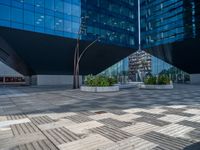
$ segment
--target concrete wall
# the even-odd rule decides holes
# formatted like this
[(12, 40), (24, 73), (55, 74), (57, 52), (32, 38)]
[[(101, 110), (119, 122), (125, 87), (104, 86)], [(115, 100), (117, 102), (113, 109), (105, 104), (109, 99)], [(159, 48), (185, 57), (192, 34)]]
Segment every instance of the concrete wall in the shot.
[[(71, 75), (34, 75), (36, 76), (32, 76), (31, 83), (33, 85), (40, 85), (38, 86), (43, 85), (72, 85), (73, 83), (73, 76)], [(79, 77), (80, 84), (81, 86), (82, 80), (82, 76)]]
[(200, 84), (200, 74), (190, 74), (191, 85), (192, 84)]

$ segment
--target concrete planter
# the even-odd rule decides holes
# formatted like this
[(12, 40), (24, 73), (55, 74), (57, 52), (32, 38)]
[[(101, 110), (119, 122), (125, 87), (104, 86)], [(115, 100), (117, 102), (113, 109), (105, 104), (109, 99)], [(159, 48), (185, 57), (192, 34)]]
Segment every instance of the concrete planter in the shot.
[(124, 83), (120, 84), (122, 83), (114, 84), (115, 86), (119, 86), (119, 89), (126, 89), (138, 87), (139, 83), (140, 84), (144, 82), (125, 82), (127, 83), (122, 84)]
[(150, 85), (140, 84), (139, 87), (141, 89), (156, 90), (168, 90), (173, 89), (173, 84), (163, 85)]
[(90, 92), (98, 92), (96, 93), (105, 92), (115, 92), (119, 91), (119, 86), (115, 86), (101, 87), (97, 87), (85, 86), (81, 86), (80, 90), (81, 88), (81, 91)]

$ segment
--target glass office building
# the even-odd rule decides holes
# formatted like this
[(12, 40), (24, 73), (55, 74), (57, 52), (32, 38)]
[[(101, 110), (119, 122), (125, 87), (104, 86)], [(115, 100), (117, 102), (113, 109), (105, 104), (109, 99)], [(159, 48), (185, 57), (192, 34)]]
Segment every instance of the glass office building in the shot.
[[(137, 0), (42, 0), (0, 0), (0, 59), (5, 63), (19, 72), (25, 75), (50, 74), (65, 74), (69, 75), (73, 74), (73, 65), (74, 51), (79, 33), (81, 38), (80, 43), (80, 52), (93, 41), (100, 37), (100, 41), (96, 43), (89, 49), (84, 57), (81, 61), (80, 68), (80, 74), (97, 74), (138, 50), (138, 7)], [(189, 73), (199, 73), (200, 41), (199, 35), (200, 25), (200, 0), (140, 0), (141, 12), (141, 49), (146, 51), (159, 58)]]
[(88, 27), (82, 36), (85, 39), (93, 39), (97, 36), (102, 36), (104, 41), (108, 41), (116, 44), (120, 44), (124, 46), (132, 46), (134, 47), (137, 42), (137, 36), (135, 36), (135, 31), (138, 29), (135, 23), (137, 18), (137, 9), (133, 9), (134, 4), (135, 6), (134, 0), (127, 1), (125, 0), (113, 3), (112, 1), (102, 0), (89, 1), (87, 0), (21, 0), (1, 0), (0, 3), (0, 25), (3, 26), (19, 29), (37, 32), (56, 35), (73, 38), (77, 38), (77, 34), (79, 30), (81, 23), (81, 18), (87, 17), (87, 19), (82, 23)]
[[(81, 74), (98, 73), (122, 59), (135, 51), (138, 46), (138, 29), (137, 2), (134, 0), (121, 0), (117, 1), (109, 0), (37, 0), (0, 0), (0, 35), (2, 39), (3, 46), (0, 52), (0, 59), (23, 74), (31, 75), (34, 74), (73, 74), (73, 52), (75, 48), (77, 38), (80, 32), (81, 41), (80, 46), (81, 50), (83, 49), (93, 41), (98, 38), (100, 38), (100, 42), (96, 43), (87, 54), (81, 63)], [(9, 45), (12, 50), (8, 50), (7, 45)], [(14, 65), (18, 63), (22, 65)], [(22, 42), (23, 39), (26, 42)]]
[(84, 39), (91, 39), (95, 38), (96, 35), (102, 37), (102, 41), (128, 47), (133, 47), (133, 48), (138, 45), (138, 37), (137, 33), (138, 29), (137, 20), (138, 20), (137, 13), (137, 4), (135, 0), (122, 0), (118, 1), (108, 0), (97, 0), (91, 1), (87, 0), (83, 0), (82, 3), (82, 17), (87, 16), (90, 18), (85, 21), (87, 23), (85, 23), (87, 27), (87, 34), (84, 36), (83, 34)]
[(200, 22), (200, 0), (141, 0), (141, 30), (142, 48), (153, 55), (171, 64), (189, 73), (199, 73), (200, 71), (199, 66), (198, 68), (200, 54), (199, 50), (200, 46), (199, 44)]
[(189, 0), (157, 0), (153, 1), (149, 0), (141, 0), (141, 14), (142, 12), (141, 19), (142, 41), (144, 47), (150, 47), (179, 41), (190, 38), (197, 38), (199, 31), (197, 28), (199, 28), (199, 16), (197, 16), (200, 11), (197, 8), (200, 3), (200, 2), (193, 0), (187, 1)]
[(113, 65), (102, 72), (101, 71), (100, 75), (113, 76), (124, 76), (122, 75), (128, 76), (129, 66), (128, 68), (129, 64), (129, 61), (127, 56), (126, 58), (125, 58), (122, 60)]
[(13, 0), (1, 0), (0, 3), (0, 25), (12, 28), (25, 30), (43, 33), (56, 35), (75, 38), (77, 37), (77, 33), (80, 25), (81, 7), (81, 3), (80, 0), (72, 0), (74, 1), (68, 0)]

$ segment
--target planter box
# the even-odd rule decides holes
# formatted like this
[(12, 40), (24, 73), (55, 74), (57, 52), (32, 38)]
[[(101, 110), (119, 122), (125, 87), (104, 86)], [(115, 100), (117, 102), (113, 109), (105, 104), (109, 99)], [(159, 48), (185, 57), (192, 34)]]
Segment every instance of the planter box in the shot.
[(128, 82), (123, 84), (117, 83), (119, 84), (114, 84), (115, 86), (119, 86), (119, 89), (126, 89), (138, 87), (138, 85), (142, 84), (144, 82)]
[(139, 88), (142, 89), (156, 90), (166, 90), (173, 89), (173, 84), (163, 85), (150, 85), (140, 84)]
[(81, 91), (90, 92), (115, 92), (119, 91), (119, 86), (115, 86), (103, 87), (97, 87), (85, 86), (81, 86)]

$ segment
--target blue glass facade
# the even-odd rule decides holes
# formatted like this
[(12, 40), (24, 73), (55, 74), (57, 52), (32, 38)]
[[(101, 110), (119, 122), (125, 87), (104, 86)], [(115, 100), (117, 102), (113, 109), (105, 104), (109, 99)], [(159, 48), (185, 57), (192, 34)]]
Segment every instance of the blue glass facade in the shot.
[[(112, 0), (0, 0), (0, 36), (3, 44), (0, 50), (0, 58), (5, 60), (6, 63), (17, 70), (21, 73), (30, 75), (37, 74), (73, 74), (74, 50), (76, 46), (77, 38), (80, 32), (80, 52), (92, 42), (98, 38), (101, 40), (94, 44), (80, 63), (80, 74), (96, 74), (100, 72), (134, 52), (138, 47), (138, 28), (137, 1), (133, 0), (120, 0), (116, 1)], [(8, 50), (7, 45), (13, 48)]]
[[(4, 26), (19, 29), (43, 33), (67, 37), (72, 38), (77, 38), (77, 35), (82, 25), (86, 26), (86, 31), (82, 35), (82, 40), (93, 40), (98, 36), (102, 37), (102, 41), (108, 43), (112, 43), (127, 47), (136, 47), (138, 42), (136, 34), (137, 32), (137, 9), (133, 9), (133, 7), (137, 8), (134, 0), (122, 0), (114, 2), (115, 1), (101, 0), (90, 1), (86, 0), (0, 0), (0, 26)], [(86, 21), (81, 19), (87, 16), (88, 18)]]
[(138, 47), (138, 25), (137, 4), (138, 6), (137, 1), (133, 0), (120, 0), (116, 1), (112, 0), (96, 0), (92, 1), (88, 0), (82, 0), (81, 4), (82, 6), (82, 16), (88, 16), (89, 18), (86, 22), (87, 29), (86, 34), (83, 39), (92, 39), (96, 37), (94, 36), (98, 36), (103, 37), (102, 41), (127, 47), (131, 47), (135, 48)]
[[(9, 45), (13, 48), (12, 52), (8, 50), (0, 51), (1, 54), (15, 57), (15, 61), (22, 61), (28, 69), (29, 74), (46, 73), (61, 73), (72, 74), (73, 70), (73, 54), (79, 31), (81, 31), (81, 50), (100, 36), (100, 42), (95, 43), (93, 49), (83, 61), (82, 65), (84, 69), (83, 74), (93, 73), (96, 74), (100, 72), (134, 52), (138, 49), (138, 7), (137, 0), (47, 0), (0, 0), (0, 35), (4, 41), (4, 46)], [(140, 0), (141, 4), (141, 47), (142, 49), (163, 60), (188, 72), (195, 73), (199, 73), (197, 64), (194, 68), (194, 63), (199, 64), (200, 50), (199, 40), (200, 34), (200, 0)], [(181, 50), (185, 48), (189, 49), (193, 46), (189, 57), (186, 51)], [(57, 64), (52, 65), (55, 55), (57, 55)], [(42, 57), (48, 53), (48, 56), (45, 64)], [(26, 44), (20, 39), (22, 35), (26, 42)], [(26, 52), (28, 48), (32, 56)], [(69, 70), (65, 72), (65, 67)], [(95, 61), (96, 64), (90, 63)], [(199, 45), (194, 47), (193, 45)]]
[(173, 68), (173, 66), (165, 62), (164, 61), (153, 56), (151, 58), (152, 71), (151, 72), (153, 75), (157, 75), (163, 71), (164, 70), (169, 70), (172, 66)]
[(72, 0), (74, 1), (68, 0), (1, 0), (0, 3), (0, 11), (1, 9), (0, 18), (0, 26), (4, 26), (19, 29), (37, 32), (50, 34), (69, 37), (77, 37), (77, 33), (80, 25), (81, 7), (80, 8), (81, 3), (80, 0)]
[(129, 67), (129, 63), (128, 58), (129, 57), (125, 58), (117, 63), (108, 68), (104, 71), (100, 73), (101, 75), (112, 76), (120, 76), (124, 75), (128, 76)]
[(80, 0), (1, 0), (0, 3), (0, 26), (4, 26), (13, 28), (43, 33), (56, 35), (61, 36), (70, 37), (74, 38), (77, 37), (77, 33), (79, 29), (80, 24), (81, 8), (81, 4)]
[(200, 0), (141, 0), (141, 45), (142, 49), (163, 60), (170, 64), (171, 64), (189, 73), (199, 73), (200, 71), (198, 64), (200, 63), (199, 59), (200, 55), (199, 48), (200, 50), (200, 39), (199, 41), (200, 33)]
[(198, 4), (199, 6), (200, 2), (196, 0), (157, 0), (151, 1), (153, 0), (141, 0), (141, 23), (142, 39), (142, 43), (144, 48), (147, 48), (164, 44), (171, 43), (179, 41), (183, 41), (185, 39), (193, 38), (197, 38), (199, 34), (200, 30), (199, 29), (199, 14), (200, 10), (198, 8)]

